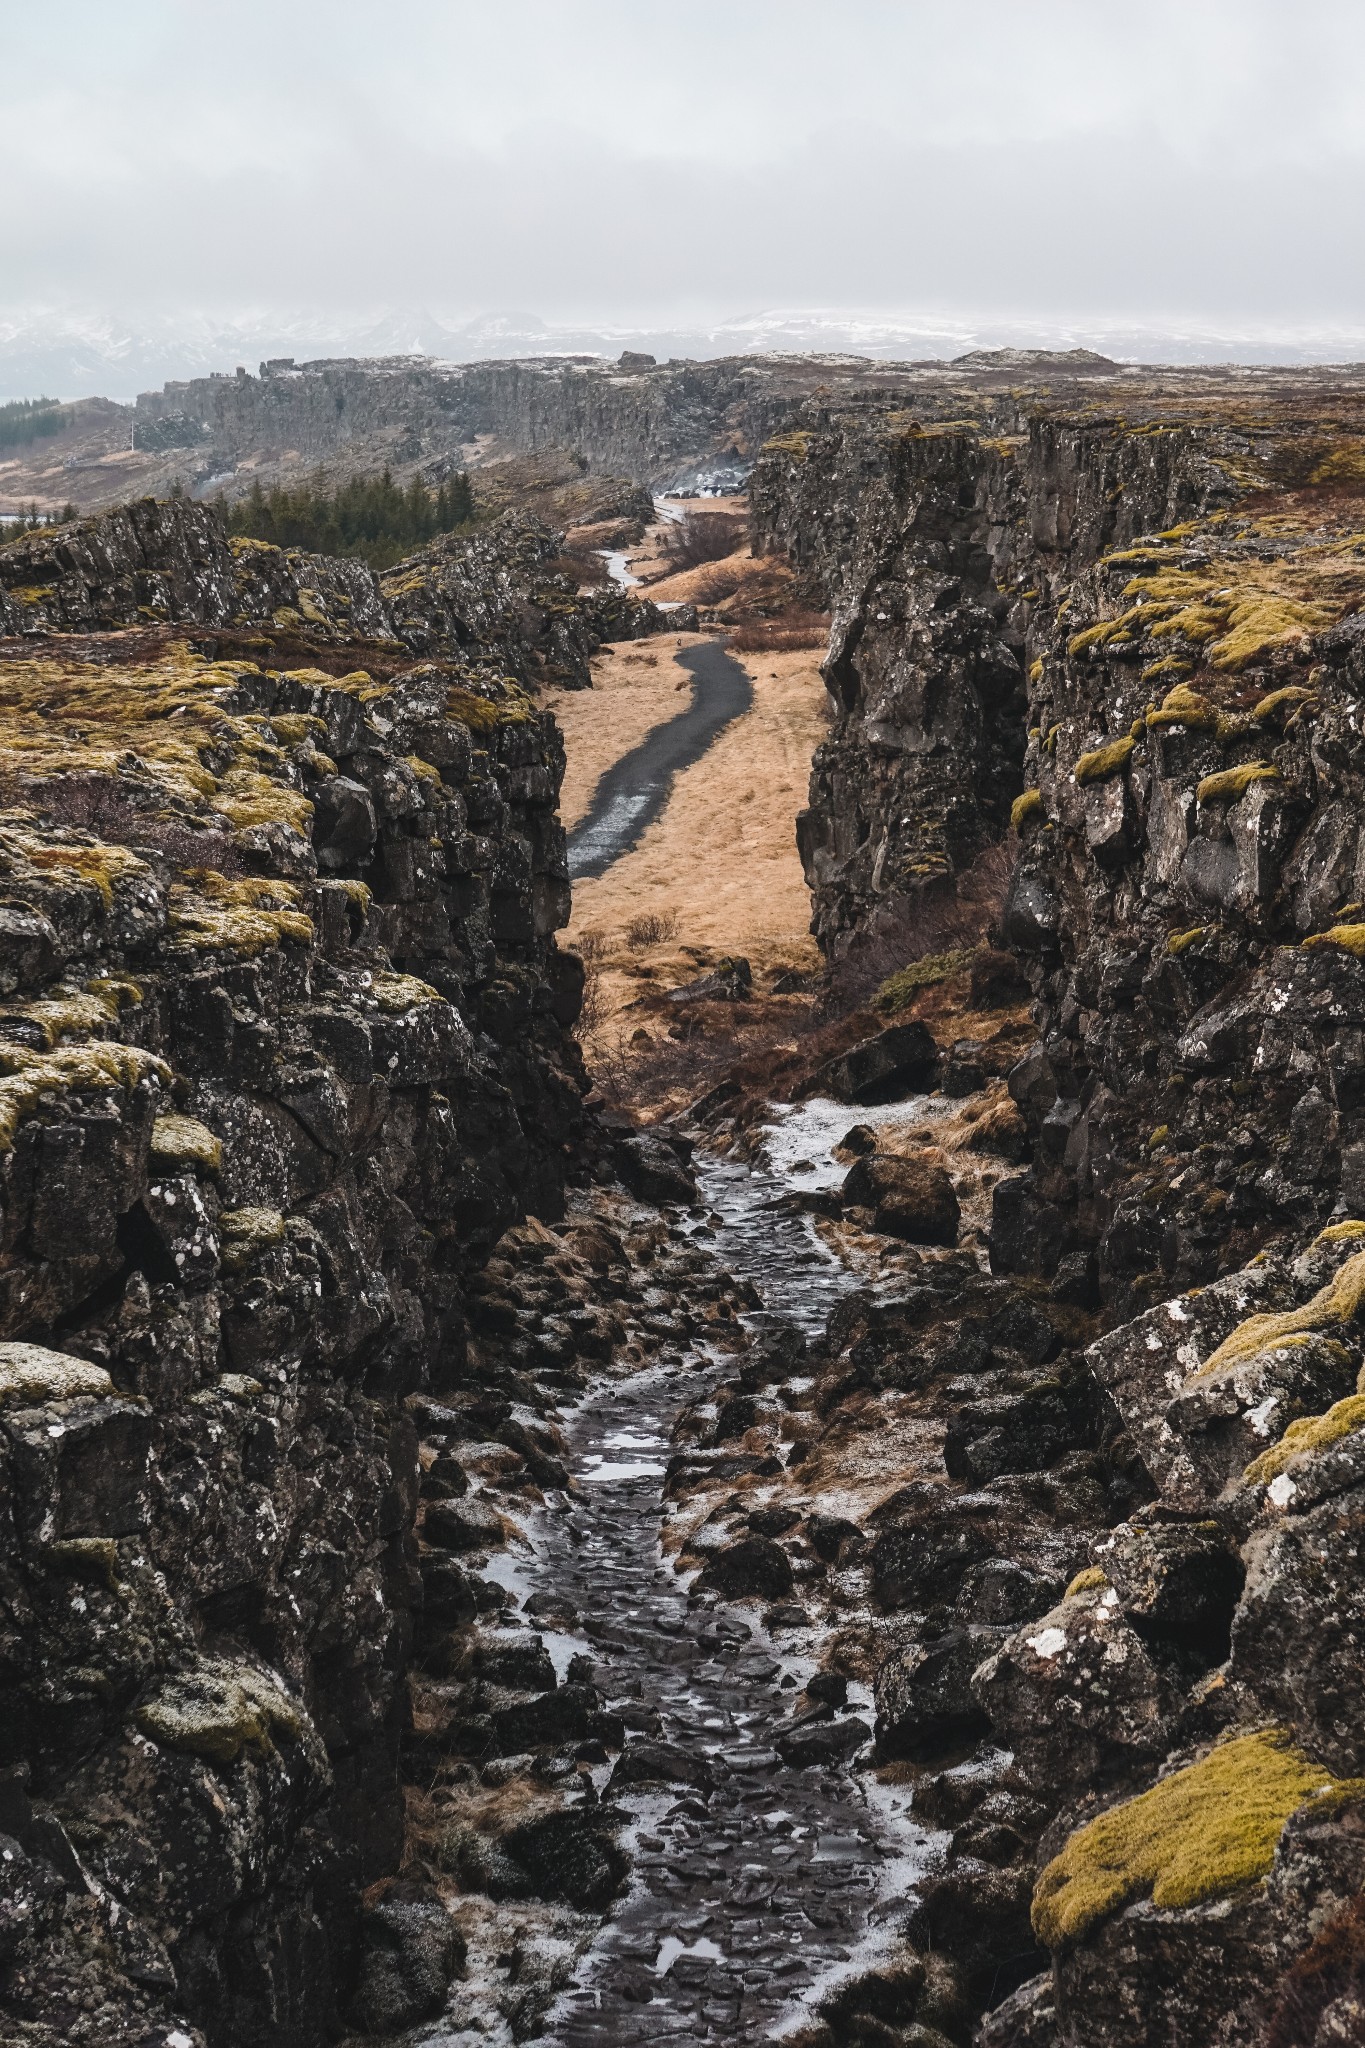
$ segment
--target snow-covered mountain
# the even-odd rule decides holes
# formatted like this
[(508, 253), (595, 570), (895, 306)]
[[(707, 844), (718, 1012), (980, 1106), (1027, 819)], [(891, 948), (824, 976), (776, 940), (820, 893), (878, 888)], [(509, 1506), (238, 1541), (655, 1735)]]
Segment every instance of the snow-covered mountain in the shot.
[(108, 313), (31, 309), (0, 316), (0, 398), (99, 395), (127, 401), (168, 381), (257, 364), (268, 357), (374, 356), (413, 353), (456, 361), (560, 353), (616, 356), (625, 348), (667, 358), (779, 352), (853, 354), (884, 360), (947, 359), (981, 347), (1092, 348), (1119, 360), (1183, 363), (1221, 361), (1307, 363), (1365, 359), (1365, 333), (1345, 330), (1236, 330), (1183, 322), (1002, 320), (953, 314), (797, 308), (765, 310), (711, 323), (552, 322), (517, 308), (464, 317), (439, 315), (424, 307), (397, 306), (348, 314), (252, 310), (227, 318), (192, 312), (124, 319)]

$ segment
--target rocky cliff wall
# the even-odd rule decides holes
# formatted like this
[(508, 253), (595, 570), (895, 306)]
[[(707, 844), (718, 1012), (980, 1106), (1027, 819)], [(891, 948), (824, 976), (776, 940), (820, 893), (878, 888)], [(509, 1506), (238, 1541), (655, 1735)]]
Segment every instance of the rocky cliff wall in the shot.
[[(0, 815), (0, 1528), (0, 1836), (0, 2033), (25, 2042), (284, 2044), (325, 2039), (355, 1978), (360, 1890), (395, 1869), (404, 1839), (399, 1767), (417, 1578), (418, 1436), (410, 1401), (468, 1387), (466, 1289), (504, 1229), (524, 1212), (555, 1217), (582, 1129), (583, 1074), (570, 1037), (580, 984), (553, 940), (568, 911), (557, 731), (519, 688), (475, 662), (414, 658), (399, 642), (342, 639), (342, 597), (370, 624), (373, 588), (343, 568), (324, 589), (313, 639), (340, 675), (190, 647), (163, 630), (92, 632), (130, 596), (157, 616), (242, 619), (243, 584), (212, 520), (187, 507), (136, 508), (109, 529), (12, 550), (59, 572), (41, 601), (8, 592), (26, 631), (0, 650), (5, 809)], [(260, 565), (247, 563), (294, 615), (272, 631), (288, 647), (306, 613), (295, 561)], [(36, 612), (84, 631), (36, 632)]]
[(0, 548), (0, 636), (105, 631), (113, 627), (186, 624), (291, 634), (301, 646), (359, 644), (383, 664), (413, 653), (448, 652), (492, 675), (571, 688), (590, 686), (589, 656), (603, 640), (640, 637), (673, 622), (651, 604), (615, 589), (584, 592), (553, 566), (564, 537), (530, 514), (509, 512), (469, 534), (445, 536), (379, 576), (353, 559), (313, 555), (226, 533), (216, 510), (183, 498), (141, 500), (103, 515), (47, 530)]
[(573, 449), (596, 470), (659, 486), (696, 464), (744, 458), (790, 407), (789, 379), (746, 361), (625, 368), (591, 359), (507, 361), (464, 366), (396, 359), (389, 361), (323, 361), (306, 365), (263, 364), (260, 375), (201, 379), (139, 396), (134, 419), (135, 444), (146, 451), (180, 446), (212, 451), (219, 466), (230, 467), (245, 456), (289, 447), (310, 461), (327, 460), (348, 449), (390, 446), (397, 461), (450, 458), (485, 435), (522, 451)]
[(1015, 398), (992, 402), (977, 426), (924, 427), (901, 413), (797, 428), (769, 442), (750, 482), (756, 547), (787, 554), (814, 598), (833, 612), (824, 676), (837, 710), (836, 729), (814, 758), (809, 806), (798, 824), (799, 843), (814, 902), (813, 928), (829, 956), (901, 917), (916, 897), (942, 895), (979, 852), (1002, 837), (1023, 784), (1030, 634), (1085, 565), (1136, 534), (1225, 501), (1230, 487), (1195, 433), (1148, 435), (1034, 417)]
[(989, 1277), (970, 1271), (931, 1309), (923, 1291), (831, 1326), (824, 1408), (831, 1438), (856, 1401), (907, 1395), (942, 1434), (945, 1486), (909, 1484), (879, 1505), (862, 1534), (873, 1605), (895, 1621), (876, 1685), (881, 1750), (922, 1765), (915, 1809), (952, 1833), (944, 1864), (921, 1889), (905, 1931), (923, 1958), (949, 1957), (978, 2012), (982, 2048), (1127, 2048), (1164, 2041), (1282, 2048), (1363, 2038), (1361, 1752), (1350, 1707), (1363, 1685), (1356, 1585), (1361, 1505), (1362, 1104), (1361, 601), (1359, 393), (1346, 381), (1327, 413), (1311, 391), (1277, 408), (1263, 392), (1217, 416), (1089, 419), (1039, 409), (1027, 432), (941, 434), (893, 420), (830, 423), (779, 438), (754, 477), (756, 518), (836, 607), (827, 674), (840, 725), (816, 764), (803, 839), (825, 948), (835, 954), (923, 885), (912, 867), (880, 895), (864, 847), (908, 817), (950, 875), (965, 859), (931, 809), (939, 787), (1000, 814), (975, 664), (993, 603), (1027, 703), (1001, 933), (1029, 971), (1039, 1042), (1008, 1075), (1031, 1163), (995, 1189)]

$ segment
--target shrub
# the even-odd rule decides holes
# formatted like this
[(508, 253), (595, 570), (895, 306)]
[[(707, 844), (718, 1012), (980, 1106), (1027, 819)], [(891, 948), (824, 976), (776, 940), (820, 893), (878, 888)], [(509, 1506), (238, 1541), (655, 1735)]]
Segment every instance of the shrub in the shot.
[(679, 921), (674, 913), (644, 913), (631, 919), (626, 928), (627, 943), (635, 950), (667, 942), (676, 936)]
[(698, 567), (710, 562), (723, 560), (739, 550), (747, 537), (747, 519), (742, 512), (714, 511), (690, 511), (669, 528), (664, 538), (664, 549), (669, 559), (670, 573)]

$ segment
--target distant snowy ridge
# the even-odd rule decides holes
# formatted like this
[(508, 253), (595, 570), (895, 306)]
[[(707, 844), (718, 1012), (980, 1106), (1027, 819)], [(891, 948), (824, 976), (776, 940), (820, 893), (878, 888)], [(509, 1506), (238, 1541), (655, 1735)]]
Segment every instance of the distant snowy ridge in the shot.
[(346, 314), (252, 309), (230, 318), (191, 312), (125, 320), (108, 313), (35, 308), (0, 314), (0, 400), (44, 394), (64, 398), (98, 395), (130, 402), (142, 390), (276, 357), (424, 355), (456, 362), (547, 354), (619, 355), (625, 349), (667, 358), (773, 353), (819, 353), (889, 360), (949, 360), (973, 350), (1007, 347), (1062, 349), (1086, 347), (1118, 360), (1153, 362), (1321, 363), (1365, 360), (1365, 331), (1327, 328), (1223, 328), (1192, 321), (986, 319), (953, 312), (778, 308), (704, 324), (555, 323), (516, 309), (466, 318), (437, 315), (427, 308), (399, 306)]

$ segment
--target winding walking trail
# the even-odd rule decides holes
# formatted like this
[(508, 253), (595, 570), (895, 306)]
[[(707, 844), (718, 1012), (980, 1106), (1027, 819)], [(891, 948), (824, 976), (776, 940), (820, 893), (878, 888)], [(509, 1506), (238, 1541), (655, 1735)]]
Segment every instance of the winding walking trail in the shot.
[(753, 685), (744, 668), (719, 644), (705, 643), (680, 651), (675, 658), (696, 679), (692, 699), (686, 710), (650, 731), (642, 742), (610, 766), (598, 781), (588, 812), (570, 835), (568, 853), (571, 880), (595, 879), (636, 846), (646, 829), (664, 810), (676, 776), (702, 758), (725, 728), (753, 707)]

